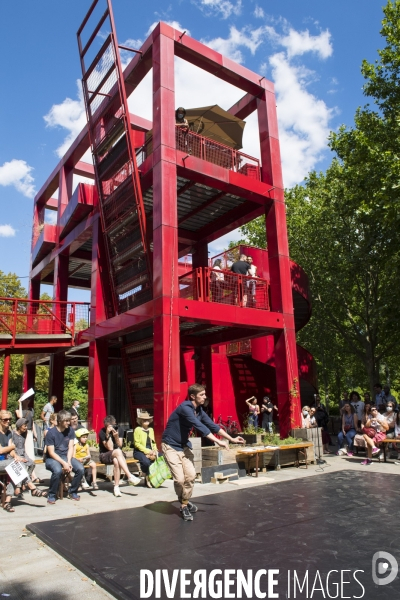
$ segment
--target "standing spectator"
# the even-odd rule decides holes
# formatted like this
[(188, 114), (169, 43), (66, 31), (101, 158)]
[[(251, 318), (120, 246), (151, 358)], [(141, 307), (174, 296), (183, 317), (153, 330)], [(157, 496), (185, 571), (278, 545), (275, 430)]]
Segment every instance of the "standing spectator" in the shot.
[(55, 409), (53, 408), (57, 401), (57, 397), (53, 395), (50, 399), (48, 403), (44, 406), (40, 416), (43, 422), (43, 431), (45, 436), (46, 432), (49, 428), (49, 421), (50, 415), (54, 413)]
[[(4, 472), (7, 466), (11, 464), (14, 460), (10, 455), (15, 449), (15, 445), (12, 441), (12, 432), (10, 428), (12, 417), (10, 412), (6, 410), (0, 410), (0, 472)], [(11, 503), (12, 497), (14, 494), (14, 486), (10, 479), (6, 488), (6, 497), (3, 506), (4, 510), (11, 513), (15, 511)]]
[(121, 497), (122, 495), (119, 488), (121, 470), (126, 475), (129, 484), (135, 486), (141, 483), (141, 479), (135, 476), (130, 472), (123, 453), (121, 449), (122, 445), (122, 441), (118, 434), (118, 428), (116, 424), (115, 416), (109, 415), (103, 420), (104, 426), (99, 433), (99, 457), (102, 464), (114, 466), (114, 496)]
[(73, 414), (75, 413), (78, 418), (78, 423), (80, 422), (79, 415), (80, 402), (78, 400), (74, 400), (71, 409), (71, 414)]
[(386, 385), (383, 386), (383, 393), (382, 397), (383, 403), (385, 407), (385, 411), (388, 403), (388, 402), (392, 402), (395, 411), (397, 412), (397, 402), (393, 395), (390, 392), (390, 386), (386, 384)]
[[(97, 480), (97, 471), (96, 464), (91, 458), (89, 446), (87, 442), (89, 433), (88, 429), (82, 428), (75, 431), (77, 442), (74, 446), (74, 458), (81, 463), (83, 467), (87, 466), (91, 469), (92, 473), (92, 489), (98, 490)], [(83, 489), (89, 489), (90, 487), (86, 481), (85, 477), (83, 475), (82, 480), (82, 485)]]
[(218, 302), (218, 303), (222, 302), (223, 298), (224, 272), (222, 272), (221, 267), (222, 263), (221, 259), (214, 260), (214, 262), (210, 276), (212, 297), (214, 302)]
[[(255, 308), (256, 306), (256, 295), (257, 283), (255, 279), (248, 279), (246, 283), (248, 293), (247, 306)], [(252, 256), (247, 256), (247, 261), (250, 266), (248, 273), (252, 278), (257, 278), (257, 269), (256, 265), (254, 265)]]
[(343, 398), (339, 401), (339, 410), (340, 414), (342, 414), (342, 410), (345, 404), (347, 404), (349, 400), (349, 395), (347, 391), (346, 390), (343, 394)]
[[(249, 274), (249, 271), (251, 267), (247, 261), (247, 257), (245, 254), (241, 254), (239, 260), (234, 262), (231, 267), (231, 271), (236, 274), (245, 276)], [(247, 290), (245, 282), (242, 286), (243, 302), (243, 306), (246, 307), (247, 303)]]
[(158, 451), (154, 436), (154, 429), (150, 427), (150, 423), (153, 421), (153, 417), (147, 412), (143, 411), (137, 419), (138, 427), (135, 428), (134, 435), (134, 457), (139, 461), (141, 469), (145, 475), (146, 483), (148, 487), (152, 487), (149, 478), (149, 469), (154, 460), (158, 459)]
[(361, 426), (362, 417), (364, 412), (364, 402), (362, 401), (359, 393), (353, 390), (350, 394), (350, 403), (353, 407), (355, 412), (356, 413), (358, 422), (357, 427), (360, 428)]
[(189, 129), (189, 124), (186, 118), (185, 119), (186, 114), (186, 110), (182, 107), (178, 107), (175, 112), (176, 120), (176, 126), (180, 128), (184, 133), (187, 133)]
[(363, 429), (364, 439), (367, 445), (367, 458), (360, 464), (365, 465), (370, 465), (372, 461), (372, 456), (378, 455), (381, 452), (378, 446), (381, 441), (386, 438), (386, 432), (389, 428), (385, 418), (380, 414), (378, 412), (377, 408), (373, 406), (371, 409), (369, 417), (366, 422), (366, 426)]
[(314, 404), (316, 411), (315, 416), (317, 421), (318, 427), (322, 427), (324, 431), (327, 431), (327, 428), (329, 420), (329, 416), (325, 406), (321, 401), (319, 394), (315, 394), (315, 404)]
[(273, 433), (273, 412), (274, 406), (270, 400), (269, 396), (264, 396), (261, 407), (262, 421), (262, 427), (266, 432)]
[(162, 451), (173, 476), (174, 487), (180, 503), (182, 516), (185, 521), (193, 521), (193, 514), (199, 509), (190, 501), (193, 491), (196, 471), (194, 467), (192, 447), (188, 437), (193, 427), (203, 436), (213, 441), (219, 446), (228, 449), (228, 442), (215, 437), (213, 432), (235, 444), (244, 444), (244, 439), (240, 437), (233, 438), (210, 419), (202, 409), (206, 396), (205, 387), (199, 384), (192, 384), (188, 390), (188, 399), (179, 405), (170, 415), (162, 437)]
[(369, 392), (365, 392), (364, 395), (364, 404), (372, 404), (371, 397), (370, 393)]
[(254, 428), (258, 428), (258, 420), (260, 412), (260, 409), (257, 403), (257, 400), (254, 396), (246, 400), (246, 404), (248, 405), (249, 410), (249, 414), (247, 419), (248, 423), (249, 426), (253, 426)]
[(341, 450), (346, 440), (348, 446), (347, 455), (349, 456), (353, 456), (353, 443), (356, 432), (358, 425), (358, 418), (353, 405), (348, 403), (343, 406), (342, 423), (341, 431), (338, 434), (338, 439), (339, 449), (337, 453), (338, 455), (343, 454)]
[(21, 486), (26, 485), (31, 492), (31, 495), (35, 497), (47, 497), (47, 493), (37, 489), (31, 479), (35, 464), (33, 460), (28, 456), (26, 449), (26, 439), (28, 431), (28, 420), (25, 418), (21, 418), (16, 421), (16, 430), (12, 432), (12, 440), (15, 446), (15, 450), (12, 454), (17, 462), (22, 462), (24, 467), (28, 471), (29, 478), (23, 481), (15, 488), (15, 494), (18, 496), (21, 492)]
[(375, 404), (378, 410), (379, 411), (383, 412), (385, 408), (384, 399), (384, 394), (381, 383), (377, 383), (374, 385), (375, 399)]
[[(27, 428), (25, 440), (25, 451), (28, 457), (30, 458), (34, 465), (35, 457), (34, 444), (34, 440), (37, 441), (37, 436), (36, 425), (34, 421), (34, 410), (29, 406), (32, 397), (28, 397), (24, 401), (19, 400), (19, 406), (16, 412), (17, 421), (22, 418), (26, 419)], [(31, 474), (33, 483), (38, 484), (44, 483), (36, 476), (33, 465), (33, 470)]]
[(50, 504), (55, 504), (62, 473), (75, 473), (69, 491), (69, 498), (73, 500), (80, 500), (80, 496), (77, 493), (84, 471), (83, 465), (73, 458), (74, 452), (74, 447), (75, 431), (70, 427), (71, 415), (67, 410), (61, 410), (57, 415), (57, 425), (48, 431), (46, 437), (47, 454), (46, 463), (46, 469), (52, 472), (47, 502)]

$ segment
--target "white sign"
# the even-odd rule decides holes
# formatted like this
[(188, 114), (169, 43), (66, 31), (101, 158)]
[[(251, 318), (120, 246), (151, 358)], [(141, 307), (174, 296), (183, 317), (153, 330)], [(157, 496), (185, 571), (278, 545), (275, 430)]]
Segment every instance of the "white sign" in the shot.
[(28, 473), (21, 462), (14, 461), (5, 468), (6, 471), (15, 485), (17, 485), (29, 477)]
[(31, 388), (20, 397), (19, 402), (21, 402), (30, 397), (35, 393), (33, 389), (34, 388)]

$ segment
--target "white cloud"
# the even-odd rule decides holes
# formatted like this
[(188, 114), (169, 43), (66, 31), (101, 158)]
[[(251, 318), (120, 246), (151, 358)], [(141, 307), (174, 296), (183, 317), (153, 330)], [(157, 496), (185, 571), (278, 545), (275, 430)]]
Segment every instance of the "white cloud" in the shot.
[(232, 15), (240, 15), (242, 7), (242, 0), (239, 0), (235, 3), (228, 0), (200, 0), (200, 4), (196, 1), (196, 5), (204, 10), (210, 15), (219, 14), (225, 19)]
[(265, 15), (263, 9), (257, 5), (256, 6), (254, 12), (254, 16), (257, 18), (264, 18)]
[(86, 124), (86, 114), (84, 105), (80, 80), (77, 80), (78, 92), (78, 99), (74, 100), (67, 98), (60, 104), (54, 104), (49, 111), (44, 117), (47, 127), (54, 128), (60, 127), (66, 129), (69, 133), (60, 146), (56, 150), (58, 156), (62, 157)]
[(302, 181), (307, 174), (321, 158), (323, 152), (326, 148), (330, 120), (334, 113), (333, 109), (328, 108), (324, 101), (318, 98), (307, 90), (307, 83), (313, 73), (300, 66), (294, 66), (283, 52), (270, 56), (269, 63), (271, 67), (277, 95), (278, 116), (283, 169), (285, 186), (289, 187)]
[(321, 59), (325, 59), (331, 56), (333, 52), (333, 48), (331, 42), (331, 35), (328, 30), (321, 32), (319, 35), (315, 36), (310, 35), (309, 31), (297, 31), (291, 28), (288, 34), (279, 38), (279, 43), (287, 49), (287, 54), (289, 58), (300, 55), (302, 55), (307, 52), (312, 52), (317, 54)]
[(5, 225), (0, 225), (0, 237), (14, 237), (16, 233), (16, 231), (11, 225), (7, 224)]
[(247, 48), (253, 56), (263, 41), (264, 28), (263, 27), (253, 30), (249, 27), (245, 27), (239, 31), (235, 26), (231, 26), (229, 36), (228, 38), (221, 38), (221, 37), (210, 40), (202, 40), (202, 42), (211, 48), (237, 62), (242, 63), (244, 62), (243, 55), (239, 48), (242, 47)]
[(33, 184), (34, 180), (31, 173), (34, 169), (23, 160), (13, 159), (12, 160), (3, 164), (0, 168), (0, 186), (13, 186), (20, 192), (28, 198), (32, 198), (36, 192)]

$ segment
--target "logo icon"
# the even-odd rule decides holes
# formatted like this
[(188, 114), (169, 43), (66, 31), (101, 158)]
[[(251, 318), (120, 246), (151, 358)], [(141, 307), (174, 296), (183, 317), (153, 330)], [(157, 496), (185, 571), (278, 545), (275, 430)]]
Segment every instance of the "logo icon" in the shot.
[(374, 584), (381, 586), (391, 584), (397, 576), (399, 568), (397, 561), (393, 555), (384, 551), (378, 551), (373, 555), (372, 562), (372, 576)]

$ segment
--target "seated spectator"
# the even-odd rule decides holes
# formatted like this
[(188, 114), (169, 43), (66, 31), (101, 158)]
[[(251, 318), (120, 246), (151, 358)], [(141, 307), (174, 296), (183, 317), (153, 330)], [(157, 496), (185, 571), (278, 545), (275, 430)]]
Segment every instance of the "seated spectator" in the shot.
[(153, 461), (158, 458), (158, 451), (154, 436), (154, 429), (150, 428), (150, 424), (153, 420), (153, 417), (147, 412), (142, 412), (137, 419), (138, 427), (135, 428), (134, 433), (134, 456), (139, 462), (142, 471), (145, 475), (147, 487), (152, 487), (149, 478), (149, 469)]
[[(302, 411), (302, 428), (310, 428), (311, 424), (310, 419), (310, 407), (306, 405), (307, 406), (303, 406)], [(314, 409), (314, 411), (314, 416), (316, 422), (315, 411)]]
[(386, 438), (386, 432), (388, 428), (388, 425), (385, 418), (379, 414), (377, 408), (373, 406), (369, 416), (363, 429), (364, 439), (367, 445), (367, 458), (360, 464), (366, 465), (370, 465), (372, 461), (372, 456), (378, 455), (381, 452), (378, 446), (381, 441)]
[(346, 441), (348, 448), (347, 453), (348, 456), (353, 456), (353, 442), (356, 432), (358, 425), (358, 419), (354, 407), (348, 403), (343, 406), (342, 423), (341, 430), (338, 434), (338, 438), (339, 450), (337, 453), (338, 455), (342, 454), (341, 450)]
[(388, 429), (386, 432), (386, 438), (395, 438), (395, 432), (396, 414), (395, 410), (396, 406), (393, 402), (389, 400), (386, 405), (386, 411), (383, 415), (388, 425)]
[[(91, 459), (90, 450), (88, 443), (87, 443), (89, 432), (86, 428), (81, 428), (75, 431), (77, 442), (74, 446), (74, 458), (80, 462), (84, 467), (87, 466), (91, 469), (92, 473), (92, 486), (91, 486), (94, 490), (98, 490), (97, 479), (97, 470), (96, 463)], [(90, 487), (83, 476), (81, 484), (83, 489), (89, 489)]]
[[(15, 448), (15, 445), (12, 441), (12, 433), (10, 427), (12, 419), (11, 412), (2, 409), (0, 412), (0, 472), (5, 472), (6, 467), (12, 463), (14, 459), (11, 455)], [(9, 480), (6, 489), (6, 497), (3, 506), (4, 510), (11, 513), (15, 511), (11, 503), (12, 497), (14, 494), (14, 486), (11, 480)]]
[(357, 416), (357, 427), (361, 429), (361, 423), (362, 417), (364, 410), (364, 403), (361, 399), (360, 394), (356, 391), (352, 391), (350, 394), (350, 403), (353, 407)]
[(258, 418), (260, 411), (260, 409), (257, 403), (257, 400), (254, 396), (246, 400), (246, 404), (248, 405), (249, 410), (249, 414), (247, 418), (248, 424), (249, 426), (253, 426), (254, 428), (258, 428)]
[(69, 498), (73, 500), (80, 500), (80, 496), (77, 493), (84, 471), (83, 465), (74, 458), (74, 446), (75, 432), (70, 426), (71, 416), (69, 412), (65, 410), (61, 410), (57, 415), (57, 425), (48, 431), (46, 437), (47, 454), (46, 455), (46, 469), (52, 473), (50, 483), (47, 502), (50, 504), (55, 504), (61, 478), (63, 473), (75, 473), (69, 491)]
[(15, 446), (15, 450), (9, 454), (17, 461), (23, 463), (24, 468), (27, 470), (29, 477), (15, 487), (15, 494), (18, 496), (21, 492), (21, 486), (26, 485), (31, 492), (31, 495), (35, 497), (47, 497), (47, 493), (37, 489), (31, 479), (31, 476), (34, 471), (35, 465), (34, 461), (28, 456), (26, 449), (26, 439), (28, 431), (28, 419), (24, 418), (19, 418), (16, 423), (16, 430), (12, 432), (12, 440)]
[(121, 497), (122, 495), (119, 488), (120, 474), (122, 470), (128, 479), (128, 483), (135, 486), (141, 483), (141, 479), (135, 476), (130, 472), (123, 453), (121, 449), (122, 445), (122, 441), (119, 437), (115, 417), (108, 415), (104, 420), (104, 426), (99, 433), (99, 457), (102, 464), (114, 466), (114, 496)]
[[(36, 425), (34, 419), (34, 410), (30, 405), (33, 395), (23, 400), (19, 399), (18, 404), (18, 409), (15, 410), (16, 420), (23, 418), (27, 419), (27, 431), (25, 441), (25, 451), (27, 455), (34, 463), (35, 459), (34, 441), (37, 441), (37, 434)], [(43, 483), (43, 481), (38, 478), (33, 470), (31, 474), (32, 482), (38, 484)]]
[[(396, 413), (395, 428), (395, 439), (400, 439), (400, 412)], [(400, 448), (399, 444), (393, 444), (393, 445), (397, 452), (397, 460), (400, 461)]]

